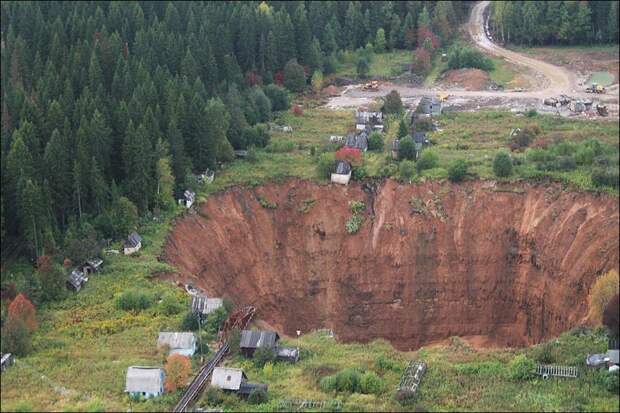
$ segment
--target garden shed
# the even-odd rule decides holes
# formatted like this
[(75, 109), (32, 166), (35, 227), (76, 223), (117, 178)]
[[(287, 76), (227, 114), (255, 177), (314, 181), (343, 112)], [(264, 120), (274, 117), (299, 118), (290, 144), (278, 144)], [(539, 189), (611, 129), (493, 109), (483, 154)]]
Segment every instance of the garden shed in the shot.
[(335, 164), (335, 171), (331, 175), (331, 182), (346, 185), (349, 183), (351, 176), (352, 169), (350, 164), (346, 161), (342, 160), (337, 160)]
[(209, 298), (203, 295), (196, 295), (192, 297), (192, 305), (191, 303), (192, 312), (195, 314), (207, 315), (219, 308), (223, 306), (223, 302), (222, 298)]
[(272, 331), (243, 330), (241, 334), (240, 344), (240, 348), (243, 355), (250, 358), (252, 357), (256, 349), (261, 348), (275, 348), (276, 344), (280, 338), (276, 332)]
[(88, 279), (82, 271), (76, 268), (70, 273), (66, 283), (67, 288), (76, 292), (79, 292), (83, 286), (88, 280)]
[(134, 397), (141, 397), (148, 398), (160, 396), (164, 393), (165, 371), (161, 368), (134, 366), (130, 366), (127, 371), (126, 380), (125, 392)]
[(125, 255), (128, 255), (140, 250), (141, 246), (141, 239), (140, 235), (136, 232), (135, 231), (130, 234), (125, 242), (124, 249), (123, 251)]
[(197, 346), (196, 336), (191, 332), (160, 332), (157, 343), (158, 348), (166, 346), (170, 348), (169, 354), (178, 354), (190, 357), (195, 353)]

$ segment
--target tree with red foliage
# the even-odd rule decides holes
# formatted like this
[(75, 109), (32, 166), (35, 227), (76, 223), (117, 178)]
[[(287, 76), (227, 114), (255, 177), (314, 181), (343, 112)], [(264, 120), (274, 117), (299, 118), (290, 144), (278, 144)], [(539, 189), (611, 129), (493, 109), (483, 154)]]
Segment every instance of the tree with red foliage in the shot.
[(429, 39), (432, 46), (431, 52), (439, 47), (440, 43), (440, 38), (431, 31), (429, 27), (420, 27), (418, 30), (418, 47), (422, 47), (427, 39)]
[(178, 354), (172, 354), (167, 357), (165, 368), (166, 374), (165, 388), (167, 392), (173, 392), (186, 386), (191, 370), (190, 362), (188, 357)]
[(8, 306), (8, 319), (15, 318), (21, 319), (24, 323), (30, 332), (34, 332), (37, 327), (36, 313), (35, 308), (31, 301), (22, 293), (19, 293), (16, 297)]
[(279, 70), (281, 71), (277, 71), (274, 76), (274, 82), (279, 86), (283, 86), (284, 84), (284, 75), (283, 71)]
[(37, 267), (38, 272), (46, 272), (50, 270), (52, 263), (50, 256), (46, 255), (42, 255), (37, 258), (36, 268)]
[(610, 333), (613, 337), (618, 338), (619, 334), (619, 325), (620, 321), (619, 312), (619, 296), (617, 293), (609, 302), (605, 308), (603, 313), (602, 320), (603, 324), (609, 329)]
[(294, 105), (292, 109), (292, 113), (297, 116), (302, 116), (303, 114), (303, 107), (300, 105)]
[(417, 74), (426, 75), (431, 68), (431, 56), (430, 52), (423, 47), (418, 47), (414, 52), (412, 64), (412, 71)]
[(356, 166), (361, 164), (361, 150), (357, 148), (353, 148), (345, 146), (337, 151), (335, 154), (336, 159), (340, 160), (344, 160), (348, 161), (351, 165)]
[(260, 76), (257, 75), (256, 72), (252, 71), (248, 71), (245, 75), (245, 83), (249, 86), (254, 86), (260, 83), (261, 81)]

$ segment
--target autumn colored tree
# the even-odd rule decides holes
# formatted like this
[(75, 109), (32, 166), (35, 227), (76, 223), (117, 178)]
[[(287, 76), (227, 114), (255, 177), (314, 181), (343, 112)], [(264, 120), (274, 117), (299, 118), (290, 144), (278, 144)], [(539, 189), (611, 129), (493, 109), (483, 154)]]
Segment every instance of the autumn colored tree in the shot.
[(167, 357), (165, 367), (166, 374), (165, 389), (169, 392), (173, 392), (186, 386), (191, 370), (190, 362), (188, 357), (178, 354), (172, 354)]
[(17, 318), (23, 321), (29, 332), (34, 332), (37, 327), (36, 313), (35, 308), (31, 301), (22, 293), (19, 293), (16, 297), (8, 306), (8, 319)]
[(361, 153), (360, 149), (356, 148), (347, 147), (345, 146), (337, 151), (335, 154), (336, 159), (340, 160), (344, 160), (348, 161), (351, 165), (356, 166), (361, 164)]
[(590, 307), (592, 320), (596, 322), (601, 322), (606, 307), (614, 296), (618, 295), (619, 291), (619, 276), (617, 270), (611, 270), (597, 278), (592, 287), (590, 293)]
[(608, 328), (610, 332), (613, 337), (618, 338), (619, 332), (619, 326), (620, 322), (619, 317), (619, 294), (616, 294), (608, 303), (603, 313), (602, 320), (604, 325)]

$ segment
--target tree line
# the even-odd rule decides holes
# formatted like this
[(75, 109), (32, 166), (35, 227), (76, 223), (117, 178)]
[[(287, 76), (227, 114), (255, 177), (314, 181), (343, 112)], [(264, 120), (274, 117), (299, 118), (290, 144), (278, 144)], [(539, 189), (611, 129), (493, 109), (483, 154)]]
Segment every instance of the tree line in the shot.
[(598, 43), (618, 43), (618, 1), (492, 1), (490, 8), (490, 26), (501, 41), (525, 45), (572, 45)]

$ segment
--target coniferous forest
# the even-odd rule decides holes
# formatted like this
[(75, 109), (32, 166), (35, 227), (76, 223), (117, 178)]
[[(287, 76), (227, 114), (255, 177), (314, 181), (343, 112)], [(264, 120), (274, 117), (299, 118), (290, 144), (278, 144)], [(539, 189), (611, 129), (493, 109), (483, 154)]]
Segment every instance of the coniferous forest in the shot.
[(468, 2), (287, 2), (75, 2), (55, 1), (47, 2), (2, 2), (2, 83), (2, 249), (18, 248), (32, 257), (61, 251), (87, 239), (125, 237), (139, 216), (168, 208), (189, 184), (187, 177), (233, 159), (233, 149), (265, 145), (269, 134), (260, 124), (269, 120), (272, 112), (288, 108), (288, 91), (301, 91), (317, 69), (327, 74), (333, 71), (338, 51), (360, 49), (380, 36), (387, 49), (414, 49), (417, 24), (432, 24), (433, 30), (445, 40), (454, 35), (456, 24), (467, 17)]

